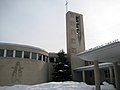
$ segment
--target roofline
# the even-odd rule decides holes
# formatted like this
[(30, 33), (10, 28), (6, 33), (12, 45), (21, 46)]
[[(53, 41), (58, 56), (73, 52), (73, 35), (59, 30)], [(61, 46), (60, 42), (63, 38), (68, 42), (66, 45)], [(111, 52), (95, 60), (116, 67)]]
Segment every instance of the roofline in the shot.
[(78, 53), (77, 56), (81, 55), (95, 51), (101, 49), (115, 44), (120, 43), (120, 41), (117, 39), (113, 41), (108, 43), (102, 44), (104, 45), (97, 46), (93, 48), (91, 48), (82, 52)]
[(10, 43), (0, 42), (0, 45), (5, 45), (18, 46), (28, 48), (34, 49), (38, 49), (47, 53), (49, 53), (45, 50), (34, 46), (30, 46), (28, 45), (22, 44)]
[(67, 13), (65, 14), (71, 13), (69, 12), (76, 14), (83, 16), (83, 14), (77, 13), (73, 11), (67, 11)]
[[(90, 66), (85, 66), (76, 68), (73, 70), (77, 71), (81, 71), (85, 70), (85, 71), (89, 70), (93, 70), (94, 69), (94, 65), (88, 65)], [(113, 63), (100, 63), (99, 66), (101, 68), (110, 67), (108, 66), (113, 66)]]

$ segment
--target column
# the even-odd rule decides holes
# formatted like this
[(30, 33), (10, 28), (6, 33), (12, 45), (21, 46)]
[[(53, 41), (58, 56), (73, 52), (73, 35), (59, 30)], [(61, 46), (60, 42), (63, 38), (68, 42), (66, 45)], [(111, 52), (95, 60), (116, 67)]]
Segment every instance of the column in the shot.
[(113, 64), (114, 69), (115, 81), (116, 89), (119, 90), (120, 90), (120, 80), (119, 69), (118, 64), (119, 63), (115, 62)]
[(24, 58), (24, 51), (22, 51), (22, 58)]
[(48, 56), (48, 63), (50, 63), (49, 58)]
[(113, 83), (113, 71), (112, 66), (109, 66), (109, 70), (110, 76), (110, 83), (114, 84)]
[(99, 63), (96, 59), (94, 62), (94, 70), (95, 82), (96, 90), (101, 90), (100, 87), (100, 77), (99, 64), (98, 66)]
[(43, 61), (43, 55), (41, 55), (41, 61)]
[(5, 48), (4, 53), (4, 57), (6, 57), (7, 51)]
[(85, 82), (85, 71), (83, 69), (82, 74), (83, 78), (83, 82)]
[(29, 59), (32, 59), (32, 52), (30, 52), (30, 56)]
[(37, 52), (37, 55), (36, 60), (38, 60), (39, 56)]
[(47, 62), (47, 56), (45, 56), (45, 62)]
[(56, 58), (54, 58), (54, 62), (56, 62)]
[(13, 57), (15, 57), (15, 55), (16, 51), (14, 49), (13, 53)]

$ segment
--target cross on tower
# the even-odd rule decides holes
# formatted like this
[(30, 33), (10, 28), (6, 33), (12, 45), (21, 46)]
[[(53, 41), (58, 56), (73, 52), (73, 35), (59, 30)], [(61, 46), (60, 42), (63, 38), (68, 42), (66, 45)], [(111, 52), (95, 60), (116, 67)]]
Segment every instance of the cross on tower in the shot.
[(66, 13), (68, 10), (68, 1), (66, 0), (66, 5), (65, 3), (66, 9)]

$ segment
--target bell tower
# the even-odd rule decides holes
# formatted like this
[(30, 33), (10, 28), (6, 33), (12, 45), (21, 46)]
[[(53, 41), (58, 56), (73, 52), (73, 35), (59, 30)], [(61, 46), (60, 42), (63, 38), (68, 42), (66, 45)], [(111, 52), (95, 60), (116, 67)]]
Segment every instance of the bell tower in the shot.
[(80, 14), (74, 12), (68, 11), (66, 14), (66, 32), (67, 36), (66, 34), (67, 38), (67, 47), (68, 61), (69, 59), (71, 63), (71, 67), (73, 79), (74, 80), (79, 77), (75, 76), (77, 75), (75, 71), (74, 73), (74, 69), (77, 67), (84, 66), (84, 61), (80, 60), (79, 59), (77, 56), (77, 54), (85, 50), (85, 46), (84, 33), (83, 20), (83, 16), (84, 15)]

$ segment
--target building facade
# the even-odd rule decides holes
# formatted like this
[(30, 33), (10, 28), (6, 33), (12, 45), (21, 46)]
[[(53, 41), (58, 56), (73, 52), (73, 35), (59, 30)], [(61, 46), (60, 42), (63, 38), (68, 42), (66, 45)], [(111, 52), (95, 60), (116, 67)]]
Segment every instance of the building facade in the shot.
[[(16, 44), (4, 43), (0, 43), (0, 85), (5, 85), (24, 84), (38, 84), (46, 82), (52, 81), (53, 64), (57, 61), (58, 55), (57, 57), (57, 53), (49, 53), (46, 51), (42, 49), (31, 46)], [(95, 84), (95, 78), (94, 78), (96, 74), (94, 74), (94, 70), (89, 67), (89, 66), (94, 64), (93, 61), (85, 61), (85, 59), (84, 59), (87, 55), (80, 59), (77, 55), (79, 53), (84, 53), (85, 49), (84, 27), (83, 24), (83, 15), (73, 12), (69, 11), (66, 14), (66, 24), (67, 52), (66, 56), (68, 60), (71, 64), (72, 78), (74, 81), (83, 81), (87, 83), (88, 84)], [(96, 71), (100, 71), (100, 75), (101, 75), (100, 81), (98, 84), (103, 83), (101, 82), (105, 81), (109, 82), (113, 84), (118, 81), (116, 80), (115, 82), (115, 77), (118, 77), (118, 74), (113, 74), (113, 72), (119, 72), (112, 69), (116, 68), (112, 66), (109, 67), (105, 67), (101, 69), (96, 70)], [(98, 54), (97, 56), (99, 57), (100, 55)], [(93, 58), (93, 57), (91, 54), (91, 58)], [(96, 53), (95, 51), (95, 54), (92, 55), (95, 55)], [(118, 85), (115, 86), (119, 86), (119, 83)], [(120, 66), (118, 67), (119, 69), (120, 67)]]
[(49, 65), (48, 52), (39, 48), (34, 47), (30, 46), (16, 44), (4, 43), (0, 43), (0, 85), (6, 85), (23, 84), (36, 84), (46, 82), (50, 81), (49, 80), (49, 71), (48, 67), (51, 65)]
[(80, 14), (74, 12), (68, 11), (66, 14), (66, 32), (67, 36), (66, 34), (67, 38), (67, 53), (68, 59), (71, 63), (71, 68), (72, 72), (73, 80), (79, 80), (82, 78), (79, 78), (81, 74), (77, 72), (72, 71), (75, 70), (73, 69), (80, 66), (84, 66), (85, 65), (85, 61), (81, 60), (79, 60), (79, 56), (78, 58), (77, 54), (85, 50), (85, 44), (84, 33), (83, 20), (83, 16), (84, 15)]
[[(82, 81), (87, 83), (88, 84), (95, 84), (95, 80), (94, 77), (95, 77), (94, 73), (94, 69), (89, 68), (89, 66), (93, 65), (94, 67), (94, 62), (92, 61), (86, 61), (83, 59), (78, 57), (77, 54), (80, 53), (84, 52), (85, 50), (85, 45), (84, 30), (83, 19), (83, 15), (74, 12), (68, 11), (66, 15), (66, 30), (67, 36), (66, 34), (67, 38), (67, 55), (68, 59), (71, 63), (71, 67), (72, 75), (74, 81)], [(99, 69), (101, 77), (100, 79), (100, 83), (102, 83), (104, 81), (114, 84), (115, 83), (114, 78), (114, 74), (109, 74), (114, 72), (113, 67), (114, 66), (109, 66), (111, 67), (106, 67)], [(81, 69), (77, 70), (76, 68), (80, 67), (79, 68), (81, 67)], [(82, 67), (88, 69), (82, 69)], [(113, 78), (111, 81), (111, 77)], [(101, 62), (100, 62), (98, 63), (103, 63)]]

